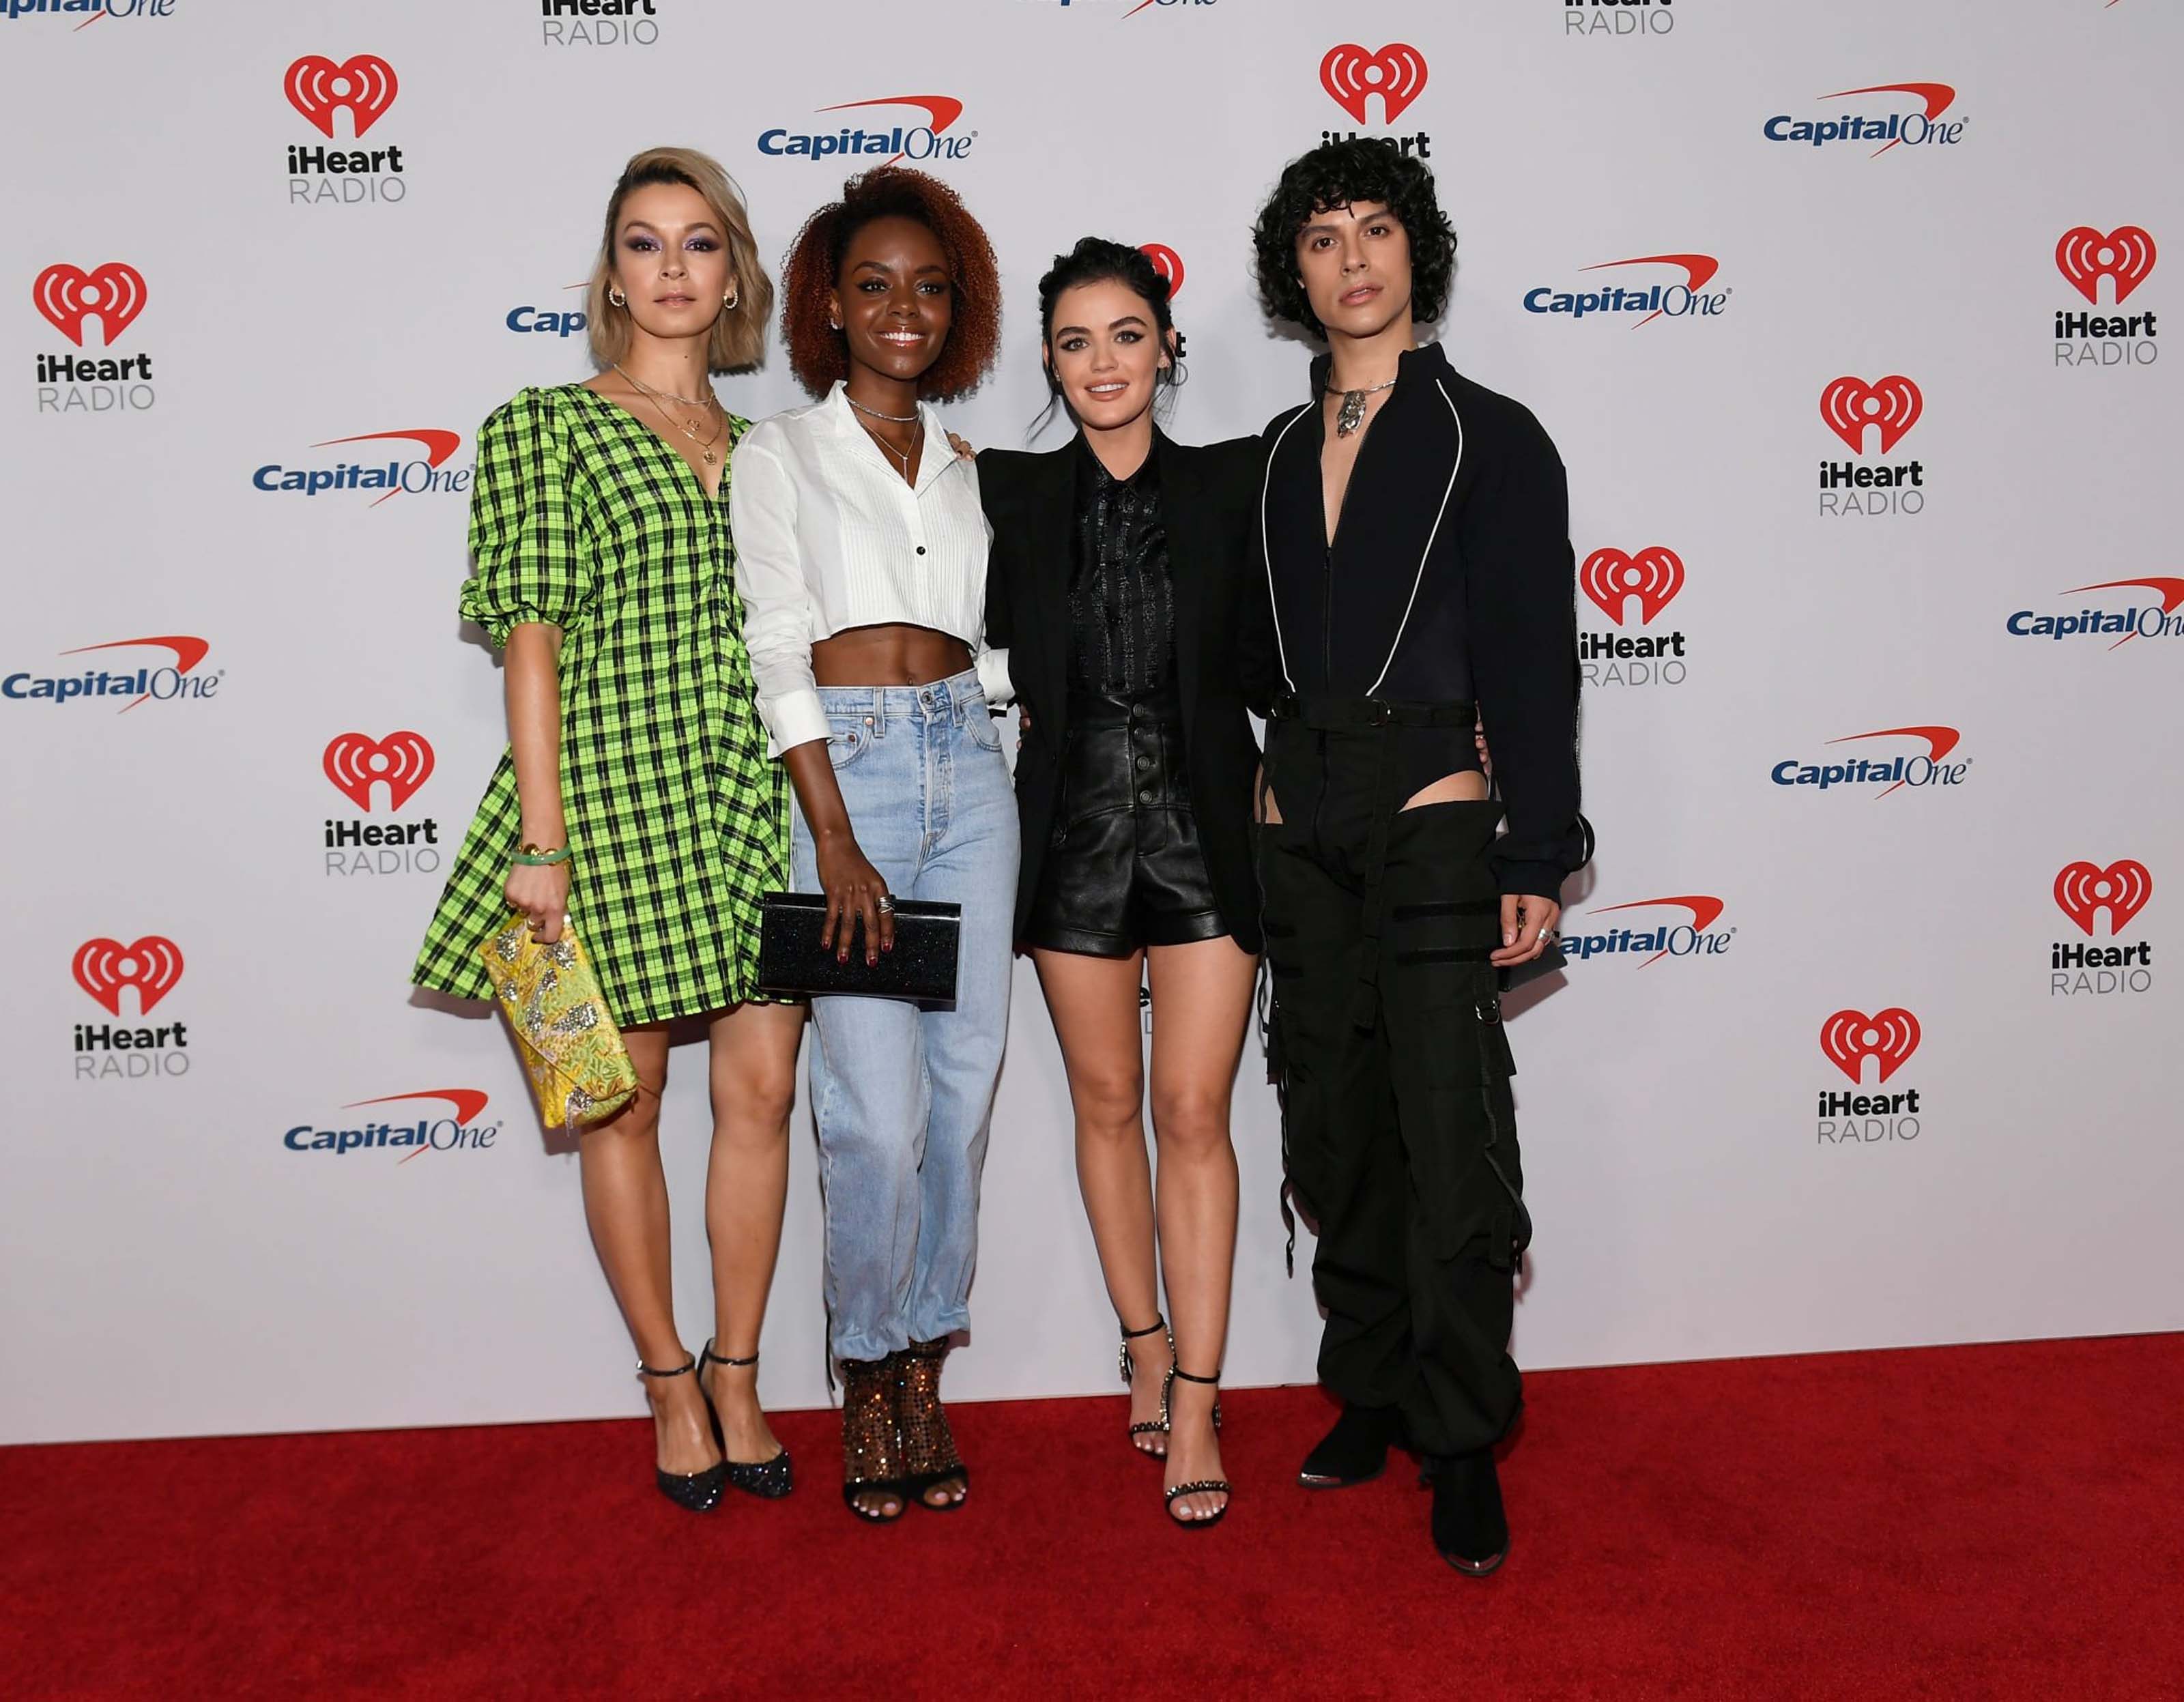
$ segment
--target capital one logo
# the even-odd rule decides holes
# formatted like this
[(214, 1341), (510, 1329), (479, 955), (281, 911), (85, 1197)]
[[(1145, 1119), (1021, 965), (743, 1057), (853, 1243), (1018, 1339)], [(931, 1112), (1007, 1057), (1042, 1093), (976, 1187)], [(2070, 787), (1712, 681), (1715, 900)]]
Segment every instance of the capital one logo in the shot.
[(145, 936), (128, 945), (104, 937), (86, 941), (75, 951), (71, 972), (80, 987), (115, 1018), (120, 1016), (123, 989), (136, 989), (140, 1016), (148, 1014), (179, 982), (184, 969), (183, 956), (175, 943), (162, 936)]
[(2124, 858), (2103, 869), (2084, 859), (2069, 864), (2058, 873), (2053, 890), (2056, 904), (2089, 937), (2095, 935), (2094, 918), (2103, 908), (2109, 911), (2109, 933), (2118, 935), (2149, 901), (2153, 888), (2152, 876), (2144, 863)]
[(1720, 261), (1708, 254), (1677, 253), (1635, 257), (1580, 268), (1586, 272), (1633, 267), (1666, 267), (1683, 273), (1680, 281), (1634, 288), (1618, 284), (1596, 289), (1559, 290), (1546, 285), (1531, 288), (1522, 299), (1526, 312), (1568, 315), (1573, 321), (1604, 314), (1642, 313), (1632, 329), (1666, 315), (1674, 318), (1711, 318), (1724, 311), (1731, 291), (1708, 292), (1706, 286), (1719, 271)]
[(1381, 98), (1383, 123), (1392, 125), (1421, 93), (1428, 80), (1428, 65), (1422, 53), (1405, 42), (1384, 45), (1376, 53), (1352, 42), (1336, 45), (1323, 57), (1319, 78), (1325, 91), (1360, 125), (1368, 124), (1368, 102), (1375, 94)]
[(1814, 787), (1823, 792), (1834, 787), (1886, 783), (1879, 798), (1907, 786), (1918, 788), (1953, 787), (1963, 783), (1970, 759), (1947, 760), (1961, 742), (1962, 734), (1955, 728), (1942, 726), (1912, 726), (1869, 731), (1826, 741), (1830, 746), (1873, 740), (1906, 740), (1925, 745), (1925, 751), (1878, 759), (1858, 756), (1824, 763), (1802, 763), (1794, 758), (1775, 764), (1769, 776), (1780, 787)]
[(2153, 238), (2142, 228), (2126, 225), (2104, 236), (2092, 227), (2080, 226), (2065, 232), (2058, 243), (2055, 259), (2060, 274), (2092, 305), (2100, 306), (2099, 281), (2105, 277), (2114, 286), (2111, 304), (2120, 305), (2152, 274), (2158, 256)]
[(1154, 269), (1167, 286), (1168, 299), (1172, 302), (1179, 292), (1184, 282), (1185, 274), (1184, 262), (1175, 249), (1164, 243), (1150, 242), (1140, 245), (1140, 250), (1152, 264)]
[(142, 274), (125, 264), (110, 260), (88, 273), (71, 264), (58, 264), (47, 267), (34, 281), (32, 298), (39, 312), (75, 345), (84, 347), (84, 321), (95, 314), (100, 321), (102, 344), (109, 348), (144, 309), (148, 290)]
[(1907, 143), (1915, 147), (1953, 145), (1961, 140), (1966, 120), (1961, 117), (1944, 123), (1943, 117), (1957, 99), (1954, 86), (1939, 82), (1905, 82), (1862, 86), (1825, 94), (1816, 98), (1830, 101), (1892, 96), (1904, 97), (1917, 109), (1898, 109), (1880, 118), (1856, 109), (1825, 120), (1799, 120), (1787, 114), (1773, 115), (1763, 124), (1763, 134), (1771, 142), (1800, 143), (1818, 148), (1840, 142), (1880, 142), (1870, 157), (1876, 158)]
[(0, 698), (45, 702), (58, 707), (78, 698), (127, 697), (120, 711), (125, 714), (150, 698), (163, 701), (204, 699), (214, 696), (223, 673), (192, 674), (210, 650), (209, 642), (191, 635), (149, 636), (77, 648), (58, 653), (65, 657), (118, 650), (162, 650), (172, 656), (171, 665), (141, 665), (116, 671), (93, 665), (79, 674), (41, 676), (25, 670), (0, 676)]
[(1587, 597), (1618, 627), (1625, 623), (1629, 599), (1637, 598), (1641, 625), (1650, 625), (1683, 588), (1685, 580), (1685, 565), (1675, 551), (1658, 545), (1647, 547), (1633, 554), (1612, 548), (1599, 548), (1587, 557), (1579, 570), (1579, 583)]
[(375, 783), (386, 785), (390, 810), (398, 811), (431, 776), (435, 765), (433, 748), (422, 735), (404, 729), (376, 741), (360, 731), (340, 734), (326, 745), (321, 763), (327, 779), (362, 811), (370, 812)]
[[(352, 1102), (340, 1109), (366, 1110), (359, 1127), (318, 1128), (308, 1122), (292, 1126), (281, 1137), (288, 1150), (341, 1155), (359, 1149), (403, 1149), (402, 1164), (428, 1151), (482, 1150), (493, 1146), (501, 1126), (482, 1126), (479, 1121), (490, 1099), (487, 1093), (477, 1089), (448, 1088), (416, 1091)], [(398, 1105), (420, 1106), (408, 1114), (414, 1121), (402, 1123), (393, 1120), (402, 1112), (372, 1117), (370, 1108)], [(433, 1115), (422, 1107), (443, 1104), (453, 1115)]]
[[(1668, 957), (1718, 956), (1727, 950), (1736, 930), (1715, 930), (1726, 905), (1722, 898), (1710, 895), (1680, 895), (1596, 907), (1585, 912), (1585, 926), (1566, 934), (1563, 943), (1568, 956), (1578, 962), (1607, 954), (1645, 954), (1638, 967), (1649, 966)], [(1609, 927), (1606, 932), (1594, 932), (1589, 925), (1592, 917), (1635, 910), (1684, 912), (1682, 921), (1658, 921), (1653, 926)]]
[(950, 96), (908, 94), (838, 103), (816, 109), (822, 114), (860, 112), (872, 108), (911, 108), (924, 114), (924, 124), (907, 126), (899, 124), (869, 131), (845, 120), (841, 129), (833, 133), (799, 132), (783, 126), (764, 131), (756, 140), (760, 152), (769, 156), (800, 158), (817, 161), (833, 156), (885, 155), (884, 164), (906, 159), (917, 161), (962, 159), (968, 154), (978, 132), (950, 134), (966, 108), (962, 100)]
[(298, 58), (288, 68), (284, 79), (284, 93), (292, 106), (331, 141), (335, 137), (334, 112), (344, 108), (349, 111), (353, 137), (361, 138), (393, 105), (399, 87), (393, 66), (375, 54), (358, 54), (338, 64), (324, 56), (311, 54)]
[(1885, 1084), (1915, 1052), (1922, 1037), (1919, 1021), (1909, 1010), (1892, 1006), (1869, 1016), (1854, 1010), (1841, 1010), (1829, 1016), (1822, 1025), (1819, 1038), (1822, 1052), (1855, 1084), (1862, 1084), (1864, 1061), (1869, 1058), (1878, 1061), (1878, 1082)]
[(1880, 453), (1889, 454), (1923, 414), (1923, 395), (1916, 382), (1897, 373), (1869, 382), (1852, 375), (1839, 376), (1824, 387), (1819, 407), (1823, 421), (1856, 454), (1864, 454), (1864, 436), (1869, 426), (1878, 431)]
[(418, 428), (359, 434), (314, 443), (314, 449), (383, 442), (415, 444), (424, 453), (405, 460), (338, 462), (333, 467), (291, 468), (280, 464), (266, 464), (254, 470), (251, 481), (258, 491), (315, 497), (328, 491), (370, 490), (381, 492), (370, 505), (376, 507), (401, 492), (457, 492), (468, 490), (471, 476), (469, 469), (445, 469), (444, 464), (460, 445), (460, 433), (440, 429)]

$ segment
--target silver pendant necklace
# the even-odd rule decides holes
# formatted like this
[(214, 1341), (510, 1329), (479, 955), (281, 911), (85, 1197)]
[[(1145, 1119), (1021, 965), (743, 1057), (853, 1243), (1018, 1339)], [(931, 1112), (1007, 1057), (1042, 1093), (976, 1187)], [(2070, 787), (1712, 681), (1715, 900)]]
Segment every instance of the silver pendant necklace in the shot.
[[(1364, 424), (1367, 400), (1369, 396), (1391, 388), (1399, 380), (1391, 379), (1380, 384), (1343, 392), (1336, 423), (1337, 436), (1346, 437), (1353, 434)], [(1330, 385), (1323, 393), (1334, 393)]]

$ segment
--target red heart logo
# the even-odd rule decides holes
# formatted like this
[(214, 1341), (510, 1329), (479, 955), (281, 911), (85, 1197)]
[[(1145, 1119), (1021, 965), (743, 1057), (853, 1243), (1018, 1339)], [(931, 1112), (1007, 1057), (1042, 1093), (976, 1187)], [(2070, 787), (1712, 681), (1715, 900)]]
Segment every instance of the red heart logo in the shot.
[(2141, 227), (2126, 225), (2103, 236), (2092, 227), (2075, 227), (2059, 238), (2055, 258), (2060, 273), (2092, 304), (2098, 306), (2098, 280), (2104, 276), (2114, 281), (2114, 303), (2122, 303), (2153, 270), (2158, 252), (2152, 236)]
[(333, 113), (346, 106), (351, 115), (353, 136), (361, 138), (394, 102), (399, 86), (392, 66), (375, 54), (359, 54), (339, 64), (320, 55), (307, 55), (292, 63), (284, 78), (284, 92), (291, 105), (331, 140), (334, 137)]
[(376, 741), (359, 732), (345, 732), (332, 740), (324, 751), (323, 767), (327, 778), (362, 810), (370, 811), (373, 783), (382, 782), (387, 787), (390, 809), (398, 811), (431, 775), (436, 764), (432, 748), (421, 734), (404, 730)]
[(1923, 397), (1917, 384), (1902, 375), (1891, 375), (1869, 384), (1854, 376), (1840, 376), (1825, 387), (1819, 403), (1822, 419), (1855, 454), (1863, 455), (1865, 428), (1877, 425), (1880, 435), (1880, 453), (1889, 453), (1923, 413)]
[(127, 946), (109, 937), (86, 941), (75, 955), (71, 971), (81, 987), (114, 1016), (120, 1016), (120, 992), (125, 986), (137, 988), (139, 1015), (148, 1015), (180, 979), (184, 965), (181, 954), (171, 939), (148, 935)]
[(1140, 250), (1151, 262), (1155, 270), (1167, 285), (1168, 299), (1172, 302), (1179, 292), (1184, 279), (1184, 265), (1177, 251), (1165, 244), (1155, 242), (1140, 245)]
[(2104, 870), (2088, 861), (2075, 861), (2059, 871), (2053, 887), (2056, 904), (2090, 937), (2093, 934), (2095, 911), (2104, 907), (2109, 910), (2109, 934), (2117, 935), (2150, 899), (2153, 885), (2150, 872), (2142, 862), (2127, 859), (2116, 861)]
[(1392, 124), (1421, 92), (1428, 79), (1427, 62), (1417, 48), (1400, 42), (1385, 45), (1375, 54), (1352, 42), (1333, 47), (1323, 58), (1319, 74), (1324, 89), (1361, 125), (1367, 122), (1368, 97), (1377, 93), (1383, 98), (1383, 123)]
[(70, 264), (48, 265), (34, 281), (33, 300), (40, 313), (79, 347), (83, 345), (82, 328), (85, 317), (95, 313), (101, 320), (103, 345), (110, 347), (143, 309), (148, 297), (144, 278), (133, 267), (111, 260), (88, 274)]
[(1888, 1008), (1869, 1017), (1853, 1010), (1839, 1010), (1825, 1020), (1820, 1032), (1821, 1049), (1855, 1083), (1861, 1082), (1862, 1060), (1869, 1056), (1880, 1060), (1879, 1081), (1884, 1084), (1916, 1050), (1920, 1040), (1919, 1023), (1913, 1014), (1901, 1008)]
[(1580, 568), (1579, 582), (1587, 596), (1618, 626), (1624, 624), (1628, 598), (1635, 595), (1641, 602), (1641, 625), (1649, 625), (1684, 587), (1685, 568), (1676, 553), (1664, 547), (1652, 545), (1630, 556), (1619, 549), (1604, 548), (1593, 552)]

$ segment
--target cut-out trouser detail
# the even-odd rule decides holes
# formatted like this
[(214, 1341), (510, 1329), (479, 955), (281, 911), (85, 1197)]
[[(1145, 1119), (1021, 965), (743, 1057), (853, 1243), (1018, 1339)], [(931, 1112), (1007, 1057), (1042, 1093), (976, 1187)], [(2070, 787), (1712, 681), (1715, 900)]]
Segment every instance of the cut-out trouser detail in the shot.
[[(1492, 802), (1452, 802), (1404, 812), (1373, 784), (1372, 731), (1324, 730), (1277, 721), (1269, 743), (1268, 777), (1287, 819), (1259, 832), (1283, 1105), (1286, 1169), (1295, 1199), (1319, 1230), (1312, 1281), (1328, 1317), (1318, 1363), (1322, 1382), (1347, 1401), (1401, 1409), (1412, 1443), (1429, 1454), (1460, 1454), (1490, 1444), (1506, 1431), (1521, 1404), (1521, 1378), (1508, 1352), (1516, 1265), (1530, 1237), (1509, 1082), (1513, 1071), (1489, 956), (1499, 943), (1499, 897), (1485, 859), (1501, 811)], [(1362, 957), (1378, 957), (1369, 1022), (1357, 1021)], [(1379, 900), (1384, 927), (1378, 939), (1367, 928), (1368, 894)]]

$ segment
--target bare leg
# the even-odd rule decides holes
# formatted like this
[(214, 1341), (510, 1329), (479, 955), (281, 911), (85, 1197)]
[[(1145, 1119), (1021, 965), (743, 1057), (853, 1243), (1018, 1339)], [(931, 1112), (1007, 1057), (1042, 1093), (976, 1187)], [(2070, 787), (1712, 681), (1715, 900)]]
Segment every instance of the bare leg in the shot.
[[(625, 1042), (641, 1083), (637, 1099), (621, 1115), (582, 1134), (579, 1152), (586, 1218), (604, 1269), (644, 1364), (659, 1371), (680, 1366), (688, 1357), (676, 1327), (672, 1309), (668, 1199), (658, 1143), (660, 1094), (666, 1082), (668, 1046), (665, 1028), (651, 1026), (625, 1030)], [(642, 1379), (655, 1420), (658, 1466), (672, 1474), (702, 1471), (719, 1459), (695, 1377)]]
[(1405, 801), (1402, 809), (1407, 810), (1446, 801), (1476, 801), (1484, 799), (1489, 795), (1485, 776), (1477, 771), (1467, 770), (1447, 774), (1415, 793)]
[[(1224, 1354), (1238, 1213), (1238, 1172), (1229, 1129), (1231, 1094), (1251, 1004), (1257, 959), (1227, 937), (1185, 945), (1149, 948), (1154, 1023), (1150, 1097), (1158, 1156), (1157, 1232), (1180, 1369), (1203, 1377), (1218, 1373)], [(1173, 1385), (1167, 1485), (1223, 1476), (1212, 1412), (1217, 1390), (1178, 1379)], [(1179, 1498), (1169, 1510), (1184, 1521), (1212, 1516), (1226, 1504), (1222, 1493), (1206, 1492)]]
[[(720, 1014), (710, 1024), (710, 1082), (714, 1124), (706, 1184), (706, 1223), (711, 1254), (715, 1303), (714, 1353), (719, 1356), (741, 1359), (756, 1356), (781, 1237), (789, 1167), (788, 1136), (797, 1057), (805, 1013), (803, 1006), (751, 1004)], [(757, 1365), (707, 1367), (707, 1388), (722, 1423), (729, 1460), (755, 1464), (770, 1459), (780, 1451), (758, 1400)]]
[[(1139, 999), (1142, 958), (1106, 959), (1067, 952), (1034, 950), (1032, 954), (1062, 1048), (1074, 1112), (1077, 1165), (1081, 1190), (1112, 1303), (1126, 1328), (1143, 1329), (1160, 1314), (1151, 1177), (1142, 1117), (1144, 1070)], [(1134, 1424), (1158, 1419), (1161, 1382), (1168, 1365), (1167, 1343), (1157, 1332), (1128, 1343), (1133, 1370), (1129, 1421)], [(1133, 1438), (1143, 1451), (1160, 1454), (1166, 1445), (1158, 1433), (1142, 1433)]]

